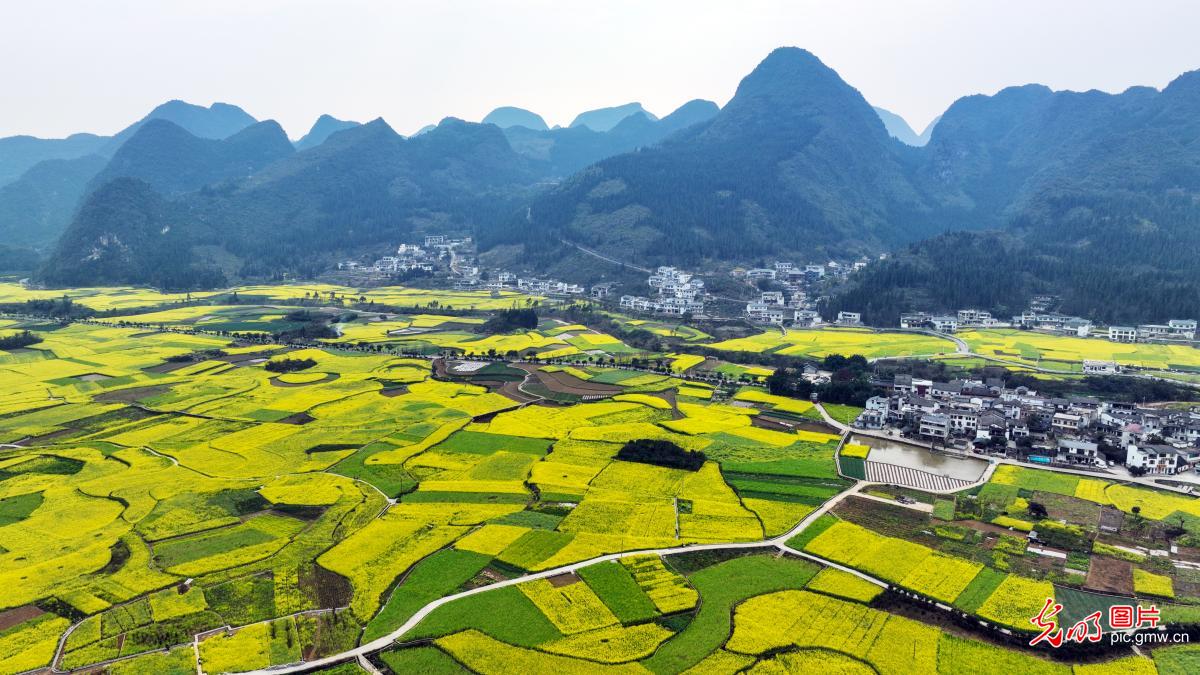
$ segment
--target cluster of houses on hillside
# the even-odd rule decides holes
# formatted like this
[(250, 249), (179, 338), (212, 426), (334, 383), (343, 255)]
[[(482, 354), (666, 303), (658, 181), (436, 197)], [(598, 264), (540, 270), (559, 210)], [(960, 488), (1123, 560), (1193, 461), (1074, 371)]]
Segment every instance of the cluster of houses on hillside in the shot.
[[(815, 284), (825, 279), (840, 279), (869, 265), (869, 259), (865, 257), (849, 264), (831, 260), (823, 264), (798, 265), (785, 261), (776, 261), (771, 268), (734, 269), (732, 274), (736, 277), (741, 276), (751, 280), (767, 280), (790, 284)], [(887, 256), (880, 256), (881, 260)]]
[(854, 425), (866, 429), (897, 429), (922, 440), (984, 451), (1008, 451), (1011, 447), (1022, 448), (1034, 462), (1100, 466), (1109, 466), (1104, 448), (1123, 450), (1124, 463), (1133, 470), (1164, 475), (1195, 469), (1200, 462), (1200, 408), (1184, 411), (1145, 409), (1131, 403), (1111, 402), (1084, 397), (1058, 398), (1041, 396), (1025, 387), (1006, 388), (1001, 380), (956, 380), (945, 383), (898, 374), (891, 383), (891, 393), (870, 398)]
[(1006, 325), (994, 318), (990, 312), (976, 309), (962, 309), (953, 314), (933, 314), (921, 312), (905, 313), (900, 316), (900, 327), (909, 329), (927, 328), (941, 332), (951, 333), (965, 327), (984, 328), (1002, 327)]
[[(822, 264), (797, 265), (791, 262), (778, 261), (770, 268), (736, 269), (733, 273), (735, 277), (743, 277), (751, 281), (767, 280), (775, 283), (769, 285), (779, 290), (763, 291), (759, 299), (746, 304), (745, 316), (753, 322), (778, 325), (790, 322), (797, 327), (811, 327), (820, 325), (825, 322), (815, 308), (816, 304), (810, 292), (824, 281), (841, 279), (870, 263), (866, 257), (849, 264), (832, 261)], [(851, 322), (845, 317), (839, 317), (838, 323), (858, 326), (861, 322), (861, 317)]]
[(338, 263), (338, 270), (385, 276), (390, 276), (407, 272), (414, 270), (433, 271), (439, 257), (438, 253), (414, 244), (400, 244), (397, 249), (395, 255), (383, 256), (367, 266), (355, 260), (348, 260)]
[(433, 272), (440, 261), (445, 260), (457, 249), (472, 246), (472, 237), (455, 238), (445, 235), (429, 235), (424, 238), (424, 245), (413, 243), (403, 243), (398, 246), (394, 255), (383, 256), (368, 264), (358, 260), (347, 260), (337, 263), (338, 270), (366, 276), (392, 276), (416, 270)]
[(675, 315), (701, 315), (704, 310), (704, 281), (693, 274), (670, 266), (662, 266), (648, 276), (647, 283), (654, 292), (652, 296), (622, 295), (619, 303), (621, 308), (641, 312), (654, 312)]
[[(760, 323), (781, 325), (790, 320), (792, 326), (799, 328), (809, 328), (821, 326), (827, 323), (820, 314), (812, 305), (803, 291), (798, 291), (792, 295), (790, 300), (785, 301), (784, 293), (777, 291), (763, 291), (759, 300), (746, 303), (745, 314), (750, 320)], [(838, 313), (832, 324), (842, 326), (862, 326), (862, 318), (860, 313), (843, 311)]]
[[(538, 295), (563, 298), (570, 297), (580, 297), (586, 294), (586, 289), (581, 285), (553, 279), (545, 279), (533, 277), (521, 277), (514, 273), (506, 271), (498, 271), (487, 282), (480, 279), (474, 280), (470, 287), (494, 291), (521, 291), (531, 295)], [(462, 287), (468, 287), (461, 279), (458, 285)]]

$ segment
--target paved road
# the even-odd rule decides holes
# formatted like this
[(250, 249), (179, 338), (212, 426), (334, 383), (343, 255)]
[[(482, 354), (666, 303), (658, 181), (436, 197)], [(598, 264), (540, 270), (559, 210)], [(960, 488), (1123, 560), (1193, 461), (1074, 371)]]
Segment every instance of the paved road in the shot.
[(419, 610), (399, 628), (385, 636), (351, 650), (310, 662), (252, 671), (252, 675), (264, 675), (307, 672), (361, 657), (386, 648), (415, 627), (434, 610), (454, 600), (530, 581), (574, 572), (582, 568), (609, 561), (614, 561), (633, 556), (650, 554), (664, 556), (688, 552), (772, 547), (839, 569), (882, 587), (889, 587), (886, 582), (861, 572), (788, 547), (786, 542), (847, 497), (858, 494), (864, 483), (859, 483), (851, 488), (832, 497), (798, 523), (794, 528), (779, 536), (763, 540), (722, 544), (688, 545), (676, 547), (626, 552), (606, 555), (468, 590), (432, 601)]

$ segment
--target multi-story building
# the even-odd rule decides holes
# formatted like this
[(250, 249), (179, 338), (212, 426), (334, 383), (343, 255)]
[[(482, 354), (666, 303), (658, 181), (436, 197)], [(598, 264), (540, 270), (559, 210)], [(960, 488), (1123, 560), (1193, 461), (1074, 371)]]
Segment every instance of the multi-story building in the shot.
[(837, 316), (836, 322), (841, 325), (861, 325), (862, 322), (861, 313), (856, 312), (840, 311)]
[(1136, 328), (1127, 326), (1110, 326), (1108, 332), (1108, 339), (1113, 342), (1128, 343), (1136, 342), (1138, 337), (1138, 332)]

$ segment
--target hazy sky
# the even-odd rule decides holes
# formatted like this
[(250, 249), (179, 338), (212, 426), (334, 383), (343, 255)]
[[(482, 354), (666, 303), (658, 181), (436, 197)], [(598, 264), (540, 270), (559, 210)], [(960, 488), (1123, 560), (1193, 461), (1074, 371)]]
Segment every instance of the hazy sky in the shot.
[(260, 119), (276, 118), (294, 138), (303, 134), (321, 112), (363, 121), (381, 116), (403, 134), (450, 115), (476, 121), (497, 105), (518, 105), (542, 114), (550, 124), (567, 124), (578, 111), (636, 100), (661, 116), (691, 98), (708, 98), (724, 105), (742, 78), (774, 47), (791, 44), (811, 50), (872, 102), (904, 116), (917, 131), (958, 97), (1035, 81), (1060, 89), (1119, 91), (1135, 83), (1161, 87), (1183, 71), (1200, 68), (1200, 3), (1193, 0), (882, 0), (766, 1), (546, 0), (480, 1), (138, 0), (0, 1), (0, 136), (24, 133), (50, 137), (81, 131), (112, 134), (167, 99), (235, 102)]

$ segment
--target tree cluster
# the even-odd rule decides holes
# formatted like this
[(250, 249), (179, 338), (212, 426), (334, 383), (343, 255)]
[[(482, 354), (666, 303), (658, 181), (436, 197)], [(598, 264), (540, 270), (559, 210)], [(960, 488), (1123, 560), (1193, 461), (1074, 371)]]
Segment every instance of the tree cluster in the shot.
[(618, 452), (615, 458), (625, 461), (636, 462), (689, 471), (698, 471), (706, 461), (705, 453), (698, 451), (688, 451), (669, 441), (649, 439), (640, 439), (627, 442)]
[(493, 334), (504, 333), (522, 330), (532, 330), (538, 327), (538, 316), (535, 310), (530, 308), (515, 308), (502, 310), (490, 318), (476, 330), (485, 334)]
[(286, 373), (300, 371), (315, 366), (317, 362), (313, 359), (309, 358), (301, 358), (297, 359), (291, 358), (284, 358), (282, 359), (275, 359), (267, 362), (263, 367), (269, 371), (279, 373)]
[(17, 333), (0, 337), (0, 350), (8, 351), (25, 347), (42, 342), (43, 340), (40, 336), (28, 330), (23, 330)]

